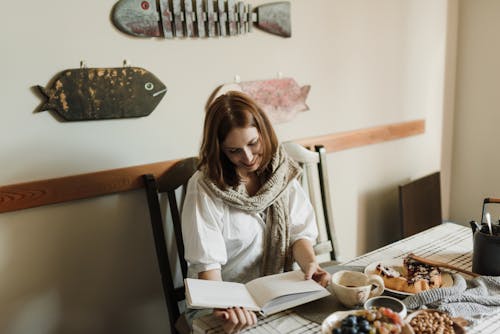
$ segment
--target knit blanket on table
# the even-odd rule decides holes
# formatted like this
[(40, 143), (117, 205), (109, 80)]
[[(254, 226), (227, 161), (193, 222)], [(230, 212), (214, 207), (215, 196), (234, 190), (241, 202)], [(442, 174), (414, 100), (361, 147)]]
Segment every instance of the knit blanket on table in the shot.
[(462, 317), (470, 322), (474, 325), (483, 317), (495, 312), (500, 312), (500, 276), (482, 276), (468, 280), (464, 279), (461, 275), (453, 274), (454, 284), (450, 287), (429, 290), (410, 296), (403, 300), (408, 309), (418, 309), (423, 308), (436, 309), (447, 312), (453, 317)]

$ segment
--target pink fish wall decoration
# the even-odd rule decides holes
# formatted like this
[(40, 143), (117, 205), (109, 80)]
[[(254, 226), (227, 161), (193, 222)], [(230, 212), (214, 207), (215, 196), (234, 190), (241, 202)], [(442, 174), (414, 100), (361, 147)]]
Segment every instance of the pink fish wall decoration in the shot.
[(292, 78), (282, 78), (267, 80), (251, 81), (236, 83), (226, 84), (220, 87), (216, 95), (220, 95), (228, 91), (234, 90), (242, 92), (248, 95), (254, 99), (264, 111), (270, 119), (272, 123), (277, 124), (289, 121), (295, 117), (297, 113), (310, 110), (306, 103), (306, 99), (310, 90), (310, 85), (301, 86)]

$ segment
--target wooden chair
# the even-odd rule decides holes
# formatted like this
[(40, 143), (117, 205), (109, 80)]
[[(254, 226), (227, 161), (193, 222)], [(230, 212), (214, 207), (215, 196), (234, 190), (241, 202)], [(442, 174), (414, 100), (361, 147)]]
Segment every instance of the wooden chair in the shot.
[(428, 175), (399, 186), (399, 195), (400, 219), (402, 234), (403, 238), (407, 237), (442, 223), (441, 193), (440, 186), (440, 171)]
[[(183, 279), (187, 274), (187, 264), (184, 258), (184, 246), (182, 238), (180, 210), (185, 193), (185, 187), (189, 178), (196, 172), (197, 158), (187, 158), (179, 162), (172, 167), (163, 175), (157, 179), (151, 174), (147, 174), (143, 176), (147, 197), (157, 258), (165, 299), (167, 306), (170, 321), (171, 333), (189, 333), (189, 328), (183, 316), (181, 318), (181, 310), (179, 303), (185, 300), (185, 293), (183, 283), (180, 287), (175, 287), (173, 273), (178, 263), (180, 267)], [(166, 194), (168, 198), (171, 221), (165, 219), (167, 222), (166, 228), (171, 228), (175, 236), (175, 241), (177, 252), (170, 253), (177, 253), (176, 264), (171, 266), (166, 240), (159, 194)], [(180, 189), (181, 195), (180, 202), (177, 198), (178, 189)]]
[(336, 244), (336, 236), (334, 232), (333, 219), (326, 161), (326, 149), (321, 145), (315, 146), (315, 151), (309, 150), (303, 146), (293, 142), (285, 142), (283, 145), (289, 156), (300, 164), (304, 170), (303, 177), (301, 181), (304, 188), (307, 192), (314, 208), (319, 231), (317, 242), (314, 248), (319, 260), (325, 265), (331, 265), (336, 263), (338, 254)]

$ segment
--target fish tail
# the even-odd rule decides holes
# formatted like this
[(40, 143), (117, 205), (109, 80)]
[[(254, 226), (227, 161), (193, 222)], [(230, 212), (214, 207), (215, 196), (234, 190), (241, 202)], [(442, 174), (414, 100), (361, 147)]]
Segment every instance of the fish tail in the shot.
[(310, 85), (306, 85), (301, 87), (301, 95), (304, 99), (304, 101), (305, 101), (309, 93), (311, 87)]
[(305, 108), (305, 110), (309, 110), (309, 108), (307, 104), (306, 105), (306, 100), (308, 96), (311, 86), (309, 85), (305, 85), (300, 88), (301, 92), (301, 97), (302, 97)]
[(43, 87), (39, 85), (35, 86), (35, 87), (43, 97), (45, 100), (42, 105), (38, 108), (38, 111), (44, 111), (49, 110), (53, 107), (52, 106), (49, 100), (49, 95), (46, 89)]
[(45, 88), (39, 85), (35, 86), (38, 90), (44, 97), (48, 98), (49, 94), (48, 96), (48, 93)]

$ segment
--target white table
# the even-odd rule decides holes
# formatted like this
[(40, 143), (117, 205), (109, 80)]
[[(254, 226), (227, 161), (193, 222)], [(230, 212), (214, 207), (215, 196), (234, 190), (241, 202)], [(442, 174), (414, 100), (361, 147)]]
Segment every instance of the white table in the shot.
[[(391, 244), (348, 261), (343, 265), (357, 265), (364, 266), (383, 259), (401, 258), (410, 252), (425, 257), (454, 265), (463, 269), (471, 270), (472, 264), (472, 233), (470, 228), (451, 223), (443, 223), (443, 224)], [(289, 310), (263, 319), (259, 319), (259, 325), (243, 332), (248, 334), (315, 333), (320, 332), (320, 324), (306, 319)], [(468, 329), (467, 334), (500, 334), (500, 313), (485, 318), (478, 326)], [(223, 332), (217, 320), (208, 316), (195, 320), (193, 325), (195, 334), (201, 333), (214, 334)]]

